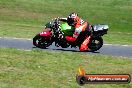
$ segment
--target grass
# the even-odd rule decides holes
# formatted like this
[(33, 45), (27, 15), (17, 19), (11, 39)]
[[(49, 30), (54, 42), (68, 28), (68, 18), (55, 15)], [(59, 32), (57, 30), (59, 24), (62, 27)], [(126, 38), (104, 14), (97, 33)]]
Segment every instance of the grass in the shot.
[[(51, 52), (39, 50), (25, 51), (18, 50), (14, 49), (10, 49), (0, 48), (0, 88), (63, 88), (80, 88), (80, 86), (76, 83), (75, 76), (76, 76), (79, 65), (82, 65), (85, 69), (87, 73), (92, 74), (105, 74), (109, 73), (116, 74), (128, 74), (132, 75), (132, 58), (116, 57), (110, 56), (96, 55), (92, 55), (80, 53), (62, 52)], [(88, 87), (89, 88), (130, 88), (132, 87), (132, 83), (128, 84), (90, 84), (82, 86), (82, 88)]]
[[(0, 0), (0, 37), (9, 37), (32, 38), (36, 33), (40, 32), (43, 28), (44, 24), (48, 22), (52, 19), (56, 17), (66, 17), (70, 13), (74, 11), (75, 12), (79, 13), (80, 17), (93, 24), (104, 23), (110, 26), (109, 34), (104, 36), (105, 43), (131, 44), (132, 44), (132, 29), (131, 31), (132, 23), (131, 25), (132, 19), (132, 0), (74, 0), (18, 0)], [(14, 49), (10, 49), (0, 48), (0, 88), (80, 88), (80, 86), (76, 83), (75, 78), (79, 65), (82, 65), (86, 69), (87, 73), (92, 74), (110, 73), (121, 74), (130, 74), (132, 77), (132, 58), (118, 57), (99, 55), (92, 55), (80, 53), (62, 52), (53, 52), (37, 50), (27, 51), (22, 51)], [(128, 84), (91, 84), (82, 86), (82, 88), (122, 88), (132, 88), (132, 83)]]
[(41, 31), (43, 29), (43, 25), (47, 22), (56, 17), (65, 17), (70, 13), (74, 11), (75, 12), (79, 13), (80, 17), (93, 24), (102, 23), (108, 24), (110, 27), (110, 31), (109, 29), (108, 35), (104, 36), (105, 42), (112, 43), (128, 44), (132, 44), (132, 32), (131, 28), (132, 24), (131, 25), (132, 19), (132, 0), (99, 0), (101, 1), (93, 0), (67, 0), (18, 0), (0, 0), (0, 36), (16, 37), (20, 37), (31, 38), (37, 33)]

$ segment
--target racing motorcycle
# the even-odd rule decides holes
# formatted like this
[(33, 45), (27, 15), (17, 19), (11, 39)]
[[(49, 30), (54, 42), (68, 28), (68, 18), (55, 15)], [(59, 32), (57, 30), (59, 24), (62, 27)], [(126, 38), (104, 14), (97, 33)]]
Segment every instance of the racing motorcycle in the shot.
[[(72, 47), (79, 47), (79, 49), (82, 43), (86, 37), (88, 35), (83, 36), (85, 35), (81, 35), (79, 39), (77, 38), (79, 42), (76, 44), (71, 43), (67, 41), (66, 41), (64, 37), (67, 36), (72, 36), (74, 32), (74, 28), (70, 26), (65, 22), (60, 23), (58, 19), (55, 19), (55, 20), (46, 24), (44, 30), (36, 35), (33, 39), (33, 45), (39, 48), (47, 48), (51, 45), (52, 45), (53, 42), (55, 42), (55, 44), (57, 47), (60, 46), (63, 48), (68, 48), (70, 45), (72, 49)], [(107, 26), (109, 25), (99, 24), (95, 24), (97, 25), (93, 25), (92, 28), (92, 36), (91, 36), (89, 44), (87, 45), (89, 49), (88, 51), (92, 51), (93, 52), (98, 50), (102, 47), (103, 43), (103, 39), (102, 37), (105, 33), (106, 35), (109, 27)]]

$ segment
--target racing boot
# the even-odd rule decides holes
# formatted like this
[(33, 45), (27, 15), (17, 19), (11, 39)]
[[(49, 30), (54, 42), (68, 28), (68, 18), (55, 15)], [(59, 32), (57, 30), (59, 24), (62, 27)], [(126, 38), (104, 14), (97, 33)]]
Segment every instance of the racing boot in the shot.
[(84, 51), (89, 50), (88, 47), (88, 46), (91, 36), (88, 37), (87, 36), (81, 45), (79, 49), (81, 50), (79, 51)]

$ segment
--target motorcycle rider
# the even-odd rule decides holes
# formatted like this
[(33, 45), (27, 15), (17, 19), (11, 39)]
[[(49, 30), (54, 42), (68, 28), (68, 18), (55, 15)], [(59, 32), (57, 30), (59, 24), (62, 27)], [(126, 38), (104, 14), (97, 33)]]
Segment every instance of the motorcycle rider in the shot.
[[(79, 18), (78, 14), (74, 13), (72, 13), (66, 18), (59, 18), (60, 21), (67, 22), (69, 26), (73, 26), (71, 27), (75, 28), (75, 30), (73, 36), (65, 36), (65, 38), (67, 41), (72, 43), (75, 44), (80, 41), (80, 39), (83, 39), (78, 36), (82, 36), (85, 37), (83, 42), (82, 43), (80, 47), (80, 51), (83, 51), (88, 50), (88, 45), (91, 37), (92, 31), (92, 25), (91, 25), (87, 22), (86, 22), (80, 18)], [(78, 39), (79, 41), (77, 41)]]

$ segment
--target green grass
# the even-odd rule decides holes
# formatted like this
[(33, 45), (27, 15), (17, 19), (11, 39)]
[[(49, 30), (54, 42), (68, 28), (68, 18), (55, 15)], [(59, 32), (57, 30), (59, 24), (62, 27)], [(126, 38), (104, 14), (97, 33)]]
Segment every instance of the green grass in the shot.
[[(132, 19), (132, 0), (0, 0), (0, 37), (11, 37), (32, 38), (38, 32), (42, 31), (43, 27), (45, 23), (56, 17), (66, 17), (69, 13), (73, 12), (77, 12), (81, 17), (92, 24), (103, 23), (108, 24), (110, 27), (108, 34), (104, 36), (104, 41), (107, 43), (130, 44), (132, 44), (132, 23), (131, 25)], [(85, 54), (81, 53), (61, 52), (53, 52), (37, 50), (27, 51), (23, 51), (12, 49), (0, 49), (0, 88), (80, 88), (80, 86), (76, 83), (75, 78), (79, 65), (82, 65), (86, 69), (87, 73), (92, 74), (110, 73), (114, 74), (130, 74), (132, 77), (132, 58), (117, 57), (109, 56)], [(82, 88), (122, 88), (132, 88), (132, 83), (128, 84), (94, 84), (84, 85)]]
[(20, 37), (31, 38), (37, 33), (41, 31), (43, 28), (42, 26), (47, 22), (56, 17), (65, 17), (70, 13), (74, 11), (75, 12), (79, 13), (80, 17), (81, 17), (92, 24), (103, 23), (108, 24), (110, 27), (110, 31), (109, 29), (108, 35), (104, 36), (105, 42), (112, 43), (128, 44), (132, 44), (132, 29), (131, 31), (132, 23), (131, 25), (132, 19), (132, 0), (98, 0), (100, 1), (94, 0), (46, 0), (0, 0), (0, 36), (16, 37)]
[[(77, 70), (80, 64), (85, 69), (88, 74), (105, 74), (109, 73), (116, 74), (130, 74), (132, 77), (132, 58), (114, 57), (110, 56), (96, 55), (92, 55), (80, 53), (62, 52), (53, 52), (37, 50), (27, 51), (23, 51), (14, 49), (10, 49), (0, 48), (0, 88), (80, 88), (80, 87), (76, 82), (75, 77), (77, 73)], [(130, 88), (132, 87), (132, 83), (128, 84), (90, 84), (82, 86), (82, 88)]]

